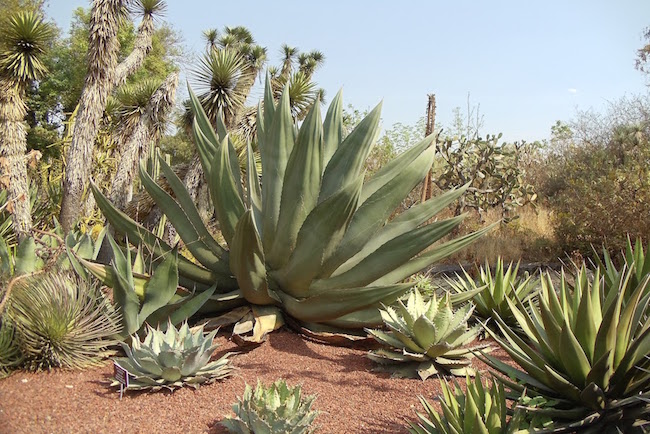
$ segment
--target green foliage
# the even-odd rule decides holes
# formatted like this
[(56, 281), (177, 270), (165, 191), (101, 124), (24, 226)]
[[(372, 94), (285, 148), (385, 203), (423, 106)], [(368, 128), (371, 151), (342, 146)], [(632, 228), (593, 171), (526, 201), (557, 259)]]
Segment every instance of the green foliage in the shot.
[(493, 274), (488, 263), (481, 267), (477, 279), (473, 278), (463, 269), (463, 277), (457, 274), (455, 279), (447, 279), (448, 285), (457, 293), (461, 294), (468, 291), (481, 290), (471, 299), (476, 306), (474, 315), (486, 321), (495, 317), (496, 313), (508, 326), (516, 326), (516, 321), (510, 308), (507, 299), (513, 302), (519, 300), (525, 303), (534, 298), (539, 290), (539, 282), (531, 276), (518, 277), (519, 264), (513, 266), (511, 262), (505, 272), (502, 258), (498, 258), (496, 267)]
[(439, 300), (435, 295), (425, 303), (419, 291), (415, 290), (409, 295), (406, 305), (399, 299), (395, 308), (386, 306), (380, 312), (387, 331), (366, 329), (368, 333), (378, 342), (386, 347), (372, 351), (367, 355), (370, 359), (383, 365), (382, 369), (391, 371), (395, 377), (418, 377), (424, 380), (433, 375), (474, 375), (474, 371), (470, 366), (473, 348), (462, 348), (475, 339), (479, 331), (478, 326), (468, 330), (467, 323), (474, 308), (468, 304), (454, 312), (448, 295)]
[(543, 279), (538, 306), (530, 302), (526, 305), (507, 300), (524, 335), (525, 341), (496, 314), (497, 325), (505, 338), (487, 330), (519, 367), (513, 367), (485, 354), (484, 360), (504, 376), (501, 380), (514, 391), (520, 393), (525, 389), (530, 397), (541, 396), (552, 402), (552, 406), (528, 411), (552, 417), (555, 429), (582, 430), (589, 432), (642, 432), (639, 425), (650, 422), (650, 411), (648, 386), (650, 382), (650, 360), (647, 355), (650, 344), (650, 323), (642, 320), (647, 314), (648, 297), (647, 293), (648, 277), (636, 288), (627, 287), (632, 271), (627, 271), (616, 287), (607, 289), (598, 268), (590, 278), (583, 267), (575, 275), (573, 284), (569, 284), (563, 273), (558, 288), (554, 287), (550, 275)]
[(16, 283), (9, 299), (6, 316), (15, 328), (16, 340), (28, 368), (36, 370), (59, 367), (80, 369), (97, 364), (111, 352), (106, 349), (117, 342), (112, 338), (122, 330), (119, 324), (119, 314), (113, 310), (109, 300), (103, 295), (99, 289), (88, 282), (60, 272), (53, 272), (34, 276)]
[[(133, 377), (129, 383), (128, 389), (139, 390), (145, 389), (158, 390), (165, 388), (171, 390), (185, 386), (197, 388), (202, 384), (208, 384), (226, 377), (230, 375), (233, 369), (229, 359), (230, 353), (225, 354), (217, 360), (209, 361), (218, 345), (213, 343), (217, 330), (204, 335), (203, 326), (190, 329), (186, 322), (178, 330), (169, 322), (165, 332), (148, 326), (147, 334), (142, 342), (137, 336), (132, 336), (132, 346), (121, 343), (127, 357), (116, 358), (115, 362), (128, 371)], [(120, 384), (114, 381), (113, 386)]]
[(650, 230), (650, 148), (650, 101), (647, 96), (625, 97), (612, 103), (604, 113), (581, 112), (568, 124), (558, 123), (553, 127), (550, 148), (539, 162), (540, 170), (536, 183), (540, 192), (555, 214), (554, 227), (558, 243), (565, 252), (578, 251), (586, 257), (592, 253), (592, 245), (605, 245), (608, 251), (613, 252), (625, 248), (628, 236), (632, 238), (646, 236)]
[(167, 321), (175, 325), (184, 321), (196, 312), (214, 292), (214, 287), (195, 295), (184, 291), (177, 293), (178, 281), (178, 255), (176, 250), (165, 255), (165, 259), (156, 266), (153, 272), (147, 272), (141, 249), (139, 248), (133, 261), (131, 257), (132, 252), (128, 249), (122, 250), (109, 235), (108, 239), (113, 249), (113, 259), (110, 265), (97, 264), (72, 255), (72, 259), (78, 259), (85, 269), (108, 286), (113, 288), (114, 301), (121, 316), (123, 333), (121, 337), (124, 338), (141, 330), (145, 323), (164, 328)]
[[(461, 222), (462, 216), (420, 226), (462, 194), (464, 189), (453, 190), (408, 211), (386, 223), (395, 208), (428, 171), (433, 159), (433, 137), (429, 137), (385, 166), (364, 184), (363, 167), (378, 129), (379, 107), (370, 113), (345, 140), (341, 142), (341, 95), (336, 96), (323, 124), (320, 118), (320, 107), (316, 103), (295, 136), (287, 90), (276, 107), (273, 102), (270, 86), (267, 81), (265, 111), (256, 119), (264, 180), (260, 186), (250, 147), (244, 189), (237, 159), (223, 123), (219, 122), (215, 133), (198, 99), (190, 92), (195, 117), (194, 136), (227, 249), (207, 230), (185, 188), (168, 165), (161, 161), (161, 168), (174, 193), (173, 197), (156, 184), (144, 170), (140, 171), (141, 182), (174, 226), (186, 247), (200, 265), (179, 256), (179, 274), (190, 285), (195, 282), (203, 288), (217, 284), (217, 294), (233, 293), (232, 298), (244, 299), (253, 304), (278, 306), (283, 312), (301, 322), (353, 328), (376, 325), (381, 322), (378, 310), (380, 303), (391, 303), (411, 286), (398, 282), (472, 242), (487, 229), (440, 244), (437, 248), (424, 251), (451, 231)], [(166, 255), (171, 247), (115, 209), (97, 189), (93, 188), (97, 203), (113, 226), (137, 243), (143, 243), (157, 255)]]
[(299, 434), (305, 434), (315, 432), (316, 428), (312, 425), (319, 412), (310, 409), (317, 396), (301, 397), (301, 386), (288, 387), (284, 380), (278, 380), (267, 387), (259, 382), (254, 390), (247, 384), (243, 395), (233, 407), (234, 417), (225, 418), (221, 423), (230, 433), (247, 434), (282, 434), (286, 433)]
[(413, 422), (409, 422), (411, 434), (443, 434), (476, 433), (505, 434), (529, 431), (519, 431), (525, 426), (523, 409), (517, 408), (512, 416), (508, 417), (509, 410), (503, 385), (498, 381), (493, 381), (491, 386), (483, 382), (478, 373), (475, 379), (466, 378), (466, 390), (461, 389), (458, 383), (455, 379), (451, 385), (446, 381), (441, 381), (442, 394), (440, 402), (442, 410), (442, 415), (434, 410), (433, 406), (424, 398), (420, 396), (420, 401), (427, 414), (418, 413), (419, 420), (417, 424)]
[(489, 136), (485, 139), (478, 137), (471, 139), (464, 136), (457, 138), (447, 138), (436, 144), (440, 162), (433, 177), (434, 182), (442, 191), (468, 184), (467, 193), (463, 196), (456, 207), (455, 214), (459, 215), (466, 207), (475, 210), (481, 215), (491, 208), (501, 208), (504, 217), (512, 217), (511, 213), (517, 208), (537, 199), (533, 186), (525, 183), (523, 167), (521, 161), (524, 155), (535, 144), (517, 143), (499, 143), (500, 136)]

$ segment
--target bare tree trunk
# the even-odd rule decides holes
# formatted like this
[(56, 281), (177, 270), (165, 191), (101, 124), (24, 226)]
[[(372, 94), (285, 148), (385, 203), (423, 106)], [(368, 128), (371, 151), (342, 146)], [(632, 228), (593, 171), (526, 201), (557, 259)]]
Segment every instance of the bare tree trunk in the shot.
[(115, 85), (123, 82), (127, 76), (139, 67), (150, 50), (153, 30), (153, 17), (149, 14), (145, 14), (141, 23), (133, 52), (118, 67), (117, 58), (119, 47), (117, 33), (119, 26), (119, 17), (130, 0), (95, 0), (91, 14), (88, 74), (83, 88), (73, 132), (72, 141), (67, 153), (60, 218), (64, 231), (69, 232), (79, 216), (79, 212), (83, 208), (84, 196), (90, 176), (94, 143), (108, 96)]
[[(425, 137), (433, 133), (435, 124), (436, 106), (436, 101), (435, 94), (428, 94), (427, 121), (425, 133)], [(432, 173), (433, 169), (430, 169), (424, 180), (422, 191), (421, 202), (424, 202), (432, 197)]]
[(31, 230), (32, 224), (30, 208), (29, 185), (26, 164), (26, 130), (24, 120), (26, 113), (26, 107), (21, 96), (21, 90), (18, 84), (10, 80), (0, 79), (0, 186), (8, 190), (7, 209), (12, 215), (13, 230), (19, 241), (25, 238)]
[(159, 86), (150, 99), (145, 110), (133, 132), (124, 144), (122, 151), (118, 157), (118, 166), (112, 182), (109, 196), (114, 205), (123, 211), (125, 206), (131, 199), (132, 194), (128, 193), (133, 181), (135, 171), (140, 160), (150, 149), (150, 144), (159, 138), (159, 126), (163, 124), (174, 105), (176, 91), (178, 80), (178, 73), (174, 72)]

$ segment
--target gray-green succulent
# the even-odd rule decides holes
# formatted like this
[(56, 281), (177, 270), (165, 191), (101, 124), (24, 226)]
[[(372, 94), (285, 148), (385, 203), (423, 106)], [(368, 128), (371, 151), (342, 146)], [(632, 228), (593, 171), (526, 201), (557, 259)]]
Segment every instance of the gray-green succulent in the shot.
[(22, 361), (22, 356), (21, 354), (15, 338), (15, 330), (13, 324), (5, 317), (0, 317), (0, 379), (6, 377), (15, 369), (19, 366)]
[[(460, 224), (463, 216), (426, 223), (464, 192), (464, 188), (456, 189), (411, 208), (391, 220), (390, 216), (408, 194), (425, 176), (433, 162), (435, 135), (431, 135), (387, 164), (364, 183), (364, 164), (379, 131), (380, 109), (376, 107), (344, 140), (341, 93), (335, 97), (323, 121), (319, 103), (315, 104), (299, 127), (293, 121), (287, 88), (276, 106), (268, 79), (263, 103), (258, 110), (257, 135), (262, 167), (261, 181), (249, 146), (246, 173), (242, 176), (236, 154), (223, 122), (217, 118), (216, 132), (196, 96), (190, 91), (190, 101), (194, 114), (194, 139), (210, 190), (224, 245), (207, 229), (182, 182), (167, 164), (160, 160), (160, 167), (174, 195), (164, 190), (141, 167), (140, 174), (142, 184), (174, 226), (194, 260), (178, 256), (179, 284), (201, 292), (217, 285), (202, 309), (213, 313), (230, 310), (236, 303), (269, 306), (313, 330), (323, 327), (357, 329), (382, 323), (378, 310), (382, 303), (392, 303), (412, 285), (402, 282), (405, 278), (471, 243), (487, 229), (430, 247)], [(97, 203), (115, 229), (128, 235), (130, 241), (147, 246), (156, 256), (165, 257), (173, 248), (116, 209), (94, 186)], [(267, 330), (263, 330), (255, 339), (262, 339)]]
[[(127, 357), (115, 358), (114, 361), (131, 375), (127, 389), (140, 390), (145, 389), (158, 390), (162, 388), (173, 390), (187, 385), (196, 388), (201, 384), (210, 383), (225, 378), (230, 375), (233, 369), (228, 353), (213, 361), (209, 361), (219, 344), (213, 343), (217, 330), (205, 334), (202, 326), (190, 328), (185, 321), (179, 329), (168, 323), (165, 331), (147, 326), (147, 333), (143, 342), (134, 334), (131, 346), (121, 343)], [(114, 386), (120, 383), (114, 382)]]
[(254, 390), (247, 384), (243, 395), (233, 406), (234, 417), (225, 418), (221, 423), (230, 433), (245, 434), (305, 434), (314, 432), (316, 428), (313, 423), (319, 412), (311, 409), (316, 396), (301, 397), (301, 386), (289, 387), (284, 380), (279, 380), (266, 387), (260, 381)]
[(454, 375), (459, 376), (474, 375), (474, 370), (470, 366), (473, 355), (472, 351), (481, 347), (469, 348), (465, 346), (472, 342), (478, 334), (480, 327), (468, 328), (467, 322), (474, 308), (471, 304), (466, 304), (454, 312), (448, 295), (438, 299), (435, 295), (426, 302), (418, 291), (414, 290), (409, 296), (405, 305), (400, 299), (394, 307), (386, 306), (380, 310), (383, 321), (388, 330), (367, 329), (368, 333), (385, 347), (370, 351), (368, 357), (381, 365), (381, 369), (391, 371), (395, 377), (418, 377), (424, 380), (434, 375)]

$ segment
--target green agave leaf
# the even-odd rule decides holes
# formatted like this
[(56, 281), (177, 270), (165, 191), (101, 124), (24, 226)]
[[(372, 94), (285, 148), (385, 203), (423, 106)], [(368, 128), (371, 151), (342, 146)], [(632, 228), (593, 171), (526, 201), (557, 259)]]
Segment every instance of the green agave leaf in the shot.
[(36, 254), (36, 247), (35, 240), (32, 236), (24, 238), (22, 241), (20, 241), (16, 250), (14, 271), (14, 275), (18, 276), (35, 272), (42, 266), (42, 261), (40, 261)]
[(343, 140), (343, 121), (342, 110), (343, 106), (342, 99), (342, 89), (337, 92), (337, 94), (331, 102), (325, 117), (323, 125), (323, 142), (322, 163), (320, 173), (322, 174), (332, 157)]
[(319, 199), (319, 202), (322, 202), (360, 177), (364, 169), (364, 165), (378, 133), (381, 109), (381, 102), (377, 107), (370, 112), (344, 140), (333, 155), (324, 171)]
[(10, 257), (10, 251), (3, 237), (0, 235), (0, 276), (8, 276), (13, 274), (14, 265)]
[(284, 178), (289, 157), (293, 149), (295, 140), (289, 98), (289, 90), (286, 86), (274, 114), (272, 122), (265, 122), (265, 140), (259, 143), (259, 147), (262, 154), (262, 169), (264, 180), (262, 184), (262, 202), (264, 221), (262, 229), (264, 251), (270, 251), (274, 242), (280, 211), (281, 198)]
[(321, 179), (321, 167), (323, 142), (322, 135), (322, 126), (319, 106), (321, 105), (317, 99), (301, 126), (296, 143), (288, 160), (282, 192), (277, 229), (272, 248), (267, 256), (267, 261), (272, 269), (277, 269), (285, 265), (295, 245), (300, 228), (309, 214), (317, 204)]
[[(463, 194), (467, 187), (467, 185), (457, 189), (453, 189), (423, 203), (416, 205), (399, 215), (389, 222), (371, 238), (361, 250), (336, 270), (339, 273), (349, 270), (388, 241), (415, 229), (425, 222), (429, 220), (435, 215)], [(330, 276), (322, 272), (319, 278), (329, 277)]]
[(210, 187), (216, 212), (220, 225), (221, 231), (228, 245), (231, 245), (237, 222), (245, 212), (245, 208), (237, 187), (235, 180), (235, 176), (240, 176), (232, 173), (229, 154), (229, 139), (227, 136), (222, 142), (212, 163), (213, 169), (210, 178)]
[(305, 298), (297, 299), (279, 290), (278, 295), (282, 301), (282, 307), (293, 317), (301, 321), (316, 322), (332, 320), (347, 314), (370, 306), (387, 298), (399, 296), (410, 288), (409, 284), (394, 285), (330, 290)]
[(248, 208), (253, 210), (253, 216), (255, 221), (256, 227), (261, 228), (263, 223), (261, 191), (259, 180), (259, 176), (257, 172), (257, 164), (255, 163), (253, 151), (250, 142), (247, 142), (247, 146), (246, 150), (247, 154), (247, 170), (248, 202)]
[(171, 253), (167, 255), (161, 263), (157, 266), (145, 288), (143, 304), (138, 315), (138, 319), (140, 323), (144, 323), (150, 314), (167, 304), (176, 292), (178, 284), (178, 253), (175, 248)]
[(204, 224), (192, 199), (183, 183), (161, 155), (159, 161), (160, 167), (169, 185), (174, 193), (176, 200), (183, 210), (192, 225), (196, 230), (201, 241), (217, 256), (223, 259), (227, 258), (227, 252), (213, 237)]
[(286, 266), (271, 275), (281, 284), (284, 291), (295, 297), (301, 297), (309, 294), (309, 286), (313, 279), (320, 272), (322, 264), (327, 260), (343, 237), (356, 209), (363, 180), (362, 176), (354, 182), (348, 185), (342, 190), (317, 205), (307, 217), (298, 234), (295, 248)]
[(586, 386), (585, 381), (591, 367), (588, 359), (580, 344), (572, 332), (566, 318), (561, 332), (560, 339), (560, 346), (563, 352), (562, 360), (567, 373), (578, 388), (582, 388)]
[[(142, 162), (139, 167), (141, 183), (173, 225), (187, 248), (198, 261), (207, 268), (218, 273), (228, 273), (229, 269), (227, 264), (220, 260), (220, 256), (216, 255), (212, 249), (208, 246), (205, 240), (212, 239), (199, 217), (197, 211), (196, 216), (200, 221), (192, 221), (185, 209), (178, 203), (150, 177)], [(202, 227), (206, 232), (200, 233), (198, 227)], [(192, 208), (196, 211), (196, 207), (192, 204)]]
[(231, 243), (231, 247), (230, 262), (233, 273), (237, 279), (241, 290), (244, 296), (249, 302), (260, 305), (275, 304), (276, 300), (269, 295), (268, 286), (266, 275), (265, 259), (261, 241), (254, 223), (252, 210), (248, 209), (244, 214), (236, 226), (235, 233)]
[[(161, 257), (172, 250), (172, 247), (113, 206), (91, 181), (91, 188), (97, 204), (106, 218), (117, 231), (125, 233), (134, 244), (144, 244), (150, 249), (155, 256)], [(215, 281), (219, 283), (219, 288), (232, 289), (236, 288), (236, 281), (226, 276), (221, 276), (213, 272), (195, 264), (180, 255), (179, 260), (179, 273), (186, 276), (190, 276), (195, 280), (210, 285), (214, 284)]]
[(459, 216), (418, 228), (387, 242), (353, 268), (339, 275), (334, 275), (327, 279), (319, 279), (314, 281), (310, 288), (316, 291), (325, 290), (331, 288), (340, 288), (364, 286), (370, 283), (402, 265), (429, 246), (450, 232), (462, 222), (464, 216)]
[[(363, 203), (380, 189), (400, 175), (405, 169), (412, 170), (411, 165), (417, 160), (421, 158), (421, 154), (430, 148), (434, 154), (436, 150), (431, 146), (436, 140), (436, 136), (432, 134), (420, 141), (420, 142), (390, 161), (377, 171), (365, 184), (362, 193), (360, 202)], [(419, 178), (421, 182), (426, 173)]]
[[(323, 266), (320, 276), (329, 276), (341, 265), (365, 247), (368, 243), (385, 224), (393, 211), (428, 172), (433, 162), (435, 149), (431, 146), (414, 159), (391, 179), (375, 191), (375, 193), (362, 203), (356, 212), (344, 237), (335, 253)], [(362, 194), (366, 189), (367, 183), (362, 187)]]
[(496, 227), (499, 223), (497, 222), (472, 233), (457, 238), (439, 245), (436, 248), (421, 254), (417, 257), (410, 260), (401, 266), (372, 282), (373, 285), (384, 285), (401, 281), (409, 276), (454, 253), (466, 247), (491, 230)]

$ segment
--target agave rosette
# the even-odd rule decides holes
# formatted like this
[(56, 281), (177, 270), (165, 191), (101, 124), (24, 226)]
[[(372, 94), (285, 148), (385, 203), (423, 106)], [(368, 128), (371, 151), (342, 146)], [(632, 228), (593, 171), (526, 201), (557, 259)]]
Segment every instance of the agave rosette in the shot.
[[(208, 231), (182, 182), (163, 160), (159, 164), (173, 195), (161, 188), (141, 167), (140, 174), (142, 184), (174, 226), (195, 261), (178, 256), (179, 284), (202, 291), (215, 286), (216, 290), (205, 303), (203, 311), (216, 312), (228, 310), (238, 303), (269, 306), (310, 328), (359, 329), (380, 324), (379, 306), (394, 301), (411, 286), (402, 282), (405, 278), (471, 243), (489, 228), (430, 247), (459, 225), (464, 216), (426, 223), (464, 192), (465, 188), (455, 189), (411, 208), (389, 221), (389, 217), (407, 195), (425, 176), (433, 162), (435, 136), (431, 135), (387, 164), (364, 183), (364, 164), (379, 131), (380, 108), (374, 109), (347, 137), (343, 138), (342, 103), (340, 92), (334, 99), (323, 122), (317, 102), (299, 127), (294, 124), (286, 88), (276, 106), (268, 80), (263, 105), (258, 109), (257, 132), (263, 178), (261, 185), (250, 144), (246, 172), (242, 177), (232, 141), (220, 119), (215, 130), (190, 88), (190, 101), (194, 114), (194, 139), (207, 180), (225, 246)], [(97, 203), (116, 230), (126, 233), (132, 242), (145, 244), (158, 256), (166, 256), (173, 248), (113, 207), (94, 186)], [(256, 333), (256, 340), (262, 339), (267, 330)], [(278, 327), (279, 322), (269, 321), (270, 327)]]
[(471, 300), (476, 306), (474, 315), (484, 320), (490, 320), (496, 313), (505, 322), (513, 327), (516, 323), (506, 299), (514, 300), (518, 299), (526, 303), (529, 299), (533, 300), (539, 290), (539, 284), (538, 280), (529, 275), (522, 277), (518, 276), (519, 264), (513, 265), (511, 262), (505, 272), (502, 258), (498, 258), (494, 272), (491, 271), (490, 266), (486, 263), (485, 267), (481, 267), (477, 279), (472, 278), (463, 268), (463, 275), (456, 275), (456, 279), (447, 279), (447, 283), (453, 291), (459, 294), (479, 290)]
[(425, 302), (419, 291), (415, 290), (410, 293), (405, 305), (400, 299), (394, 307), (386, 306), (380, 310), (381, 316), (388, 331), (368, 329), (366, 331), (386, 348), (373, 350), (367, 355), (370, 359), (382, 365), (382, 369), (389, 370), (397, 377), (419, 377), (424, 380), (433, 375), (455, 375), (459, 376), (474, 375), (474, 370), (470, 367), (473, 351), (486, 346), (469, 348), (464, 346), (472, 342), (478, 334), (479, 327), (468, 328), (467, 323), (474, 308), (471, 304), (466, 304), (454, 312), (448, 294), (439, 300), (435, 295)]
[[(121, 343), (127, 357), (118, 358), (114, 361), (131, 374), (132, 378), (129, 382), (128, 389), (140, 390), (145, 389), (157, 390), (164, 388), (172, 390), (186, 385), (196, 388), (201, 384), (208, 383), (225, 378), (230, 375), (233, 369), (229, 359), (230, 353), (226, 354), (214, 361), (209, 361), (218, 345), (213, 343), (217, 330), (204, 335), (203, 326), (191, 328), (185, 322), (178, 330), (169, 322), (165, 331), (148, 326), (148, 330), (143, 342), (136, 336), (132, 336), (132, 346)], [(120, 384), (113, 381), (112, 386)]]
[(553, 407), (534, 410), (552, 417), (556, 430), (596, 432), (603, 430), (634, 432), (650, 420), (650, 358), (650, 322), (641, 320), (645, 317), (650, 297), (646, 293), (649, 279), (645, 278), (637, 287), (631, 288), (628, 284), (632, 271), (628, 270), (615, 290), (607, 291), (599, 269), (595, 270), (593, 277), (589, 277), (586, 269), (582, 268), (575, 276), (575, 282), (570, 286), (563, 272), (557, 289), (548, 275), (544, 277), (538, 305), (529, 304), (525, 307), (521, 302), (507, 301), (526, 339), (522, 338), (497, 315), (496, 320), (502, 336), (487, 330), (520, 367), (516, 368), (488, 355), (480, 356), (503, 376), (502, 380), (514, 391), (520, 393), (526, 387), (529, 396), (539, 395), (553, 402)]
[(520, 432), (529, 432), (522, 429), (528, 425), (525, 420), (523, 407), (517, 407), (511, 412), (508, 407), (506, 393), (502, 383), (494, 379), (491, 385), (483, 382), (478, 373), (474, 379), (466, 377), (466, 390), (461, 389), (457, 381), (449, 382), (441, 381), (442, 394), (439, 401), (443, 414), (438, 413), (425, 398), (419, 397), (420, 401), (427, 414), (418, 413), (419, 420), (415, 422), (409, 422), (409, 433), (414, 434), (444, 434), (475, 433), (506, 434)]
[(314, 421), (319, 412), (311, 409), (316, 396), (301, 397), (301, 386), (289, 387), (284, 380), (278, 380), (267, 387), (259, 382), (254, 390), (247, 384), (243, 395), (233, 406), (234, 417), (227, 417), (220, 423), (232, 433), (249, 434), (255, 433), (264, 434), (306, 434), (315, 432)]

